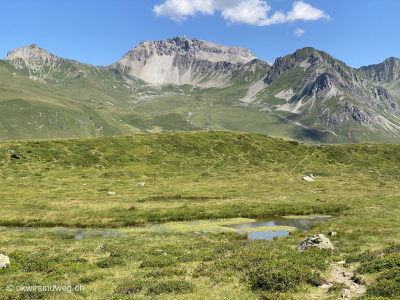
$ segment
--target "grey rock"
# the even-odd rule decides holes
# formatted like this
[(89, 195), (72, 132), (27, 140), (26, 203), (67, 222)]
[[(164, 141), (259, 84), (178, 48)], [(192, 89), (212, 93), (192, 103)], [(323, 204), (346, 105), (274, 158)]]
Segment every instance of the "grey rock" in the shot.
[(107, 249), (105, 248), (107, 247), (103, 244), (99, 245), (95, 250), (97, 252), (103, 250)]
[(304, 251), (310, 248), (315, 247), (322, 249), (329, 249), (333, 250), (334, 248), (329, 239), (323, 234), (316, 234), (318, 235), (314, 235), (307, 238), (301, 242), (300, 246), (297, 247), (297, 251)]
[(301, 179), (304, 181), (310, 182), (314, 181), (314, 179), (308, 176), (306, 176)]
[(145, 186), (145, 182), (140, 182), (135, 185), (139, 186), (143, 186), (141, 187)]
[(9, 257), (2, 254), (0, 254), (0, 269), (4, 269), (8, 268), (10, 264), (10, 260)]

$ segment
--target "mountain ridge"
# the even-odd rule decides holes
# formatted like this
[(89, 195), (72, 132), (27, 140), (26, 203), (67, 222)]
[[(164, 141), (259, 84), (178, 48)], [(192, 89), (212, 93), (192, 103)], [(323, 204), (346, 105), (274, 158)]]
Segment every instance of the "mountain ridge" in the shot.
[[(144, 41), (129, 51), (119, 60), (108, 67), (120, 69), (133, 76), (138, 77), (151, 84), (187, 84), (194, 83), (204, 86), (225, 86), (228, 80), (226, 74), (233, 72), (245, 64), (257, 59), (251, 51), (241, 47), (228, 47), (193, 38), (191, 39), (179, 37), (161, 41), (154, 41), (150, 42)], [(206, 80), (206, 76), (211, 74), (212, 80)]]
[[(0, 84), (12, 84), (15, 91), (21, 86), (16, 80), (24, 76), (47, 85), (36, 84), (35, 88), (60, 93), (70, 101), (87, 120), (83, 130), (102, 135), (136, 132), (205, 129), (224, 129), (265, 133), (293, 139), (321, 142), (393, 141), (400, 142), (400, 92), (399, 59), (389, 58), (380, 64), (354, 69), (325, 52), (309, 47), (298, 49), (292, 54), (276, 58), (273, 64), (257, 59), (251, 51), (240, 47), (228, 47), (200, 40), (177, 37), (169, 40), (148, 42), (144, 41), (126, 53), (121, 59), (106, 67), (98, 67), (59, 57), (34, 45), (11, 50), (3, 61), (3, 77), (0, 76)], [(46, 124), (42, 124), (42, 128), (57, 130)], [(82, 118), (75, 118), (75, 123), (80, 123)], [(89, 126), (92, 119), (98, 120)], [(62, 126), (68, 133), (69, 127)]]

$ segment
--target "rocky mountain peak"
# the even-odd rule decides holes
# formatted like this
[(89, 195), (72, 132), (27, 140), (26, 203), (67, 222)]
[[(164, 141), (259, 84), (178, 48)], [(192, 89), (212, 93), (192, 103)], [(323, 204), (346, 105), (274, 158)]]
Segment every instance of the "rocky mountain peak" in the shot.
[(214, 86), (224, 86), (238, 69), (256, 59), (254, 55), (251, 51), (241, 47), (230, 47), (192, 38), (180, 37), (176, 37), (171, 39), (154, 41), (150, 42), (144, 41), (131, 50), (117, 62), (109, 66), (109, 68), (119, 69), (152, 84), (196, 84)]
[(193, 38), (177, 37), (171, 39), (154, 41), (150, 42), (144, 41), (126, 54), (121, 60), (140, 61), (150, 58), (155, 55), (160, 56), (174, 56), (178, 55), (183, 56), (188, 56), (196, 59), (207, 60), (212, 62), (225, 61), (233, 63), (246, 63), (256, 58), (251, 51), (241, 47), (228, 47)]
[(369, 78), (373, 80), (378, 83), (388, 83), (394, 80), (400, 79), (400, 60), (394, 57), (390, 57), (383, 62), (382, 63), (368, 66), (364, 66), (358, 69), (362, 73)]
[(8, 60), (14, 67), (18, 69), (22, 69), (27, 68), (30, 75), (28, 76), (32, 79), (37, 80), (37, 79), (42, 80), (48, 78), (49, 74), (59, 67), (61, 65), (67, 62), (73, 62), (73, 61), (59, 57), (39, 47), (35, 44), (23, 47), (13, 50), (9, 51), (5, 60)]
[(56, 57), (56, 56), (43, 49), (39, 48), (36, 44), (32, 44), (32, 45), (27, 46), (12, 50), (10, 50), (7, 54), (6, 60), (13, 60), (18, 58), (25, 59), (36, 59), (42, 56), (49, 57), (53, 56)]

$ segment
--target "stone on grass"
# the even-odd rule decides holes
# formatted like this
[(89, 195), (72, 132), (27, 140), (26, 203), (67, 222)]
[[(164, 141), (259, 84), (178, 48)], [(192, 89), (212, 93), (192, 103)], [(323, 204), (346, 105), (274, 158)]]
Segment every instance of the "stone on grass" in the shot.
[(135, 185), (139, 186), (145, 186), (145, 183), (144, 182), (140, 182)]
[(109, 195), (115, 195), (117, 193), (113, 192), (108, 192)]
[(95, 250), (96, 252), (99, 251), (103, 250), (107, 247), (103, 244), (99, 245)]
[(0, 269), (5, 269), (9, 267), (10, 263), (9, 257), (2, 254), (0, 254)]
[(300, 246), (297, 247), (297, 251), (304, 251), (310, 248), (315, 247), (322, 249), (329, 249), (333, 250), (334, 248), (329, 239), (323, 234), (316, 234), (318, 235), (314, 235), (307, 238), (301, 242)]
[(334, 231), (330, 232), (327, 234), (330, 236), (336, 236), (337, 234), (337, 232), (332, 232)]
[(314, 181), (314, 179), (308, 176), (306, 176), (301, 179), (304, 181), (310, 182)]

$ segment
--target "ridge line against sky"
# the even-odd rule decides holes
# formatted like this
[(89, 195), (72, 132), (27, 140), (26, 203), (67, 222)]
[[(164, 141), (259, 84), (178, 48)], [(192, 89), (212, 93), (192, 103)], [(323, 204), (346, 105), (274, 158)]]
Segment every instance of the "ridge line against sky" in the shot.
[(71, 0), (67, 2), (60, 0), (52, 0), (52, 5), (48, 5), (48, 0), (16, 0), (14, 1), (3, 1), (1, 9), (3, 13), (0, 24), (3, 29), (0, 47), (0, 58), (5, 58), (8, 51), (21, 47), (34, 44), (58, 56), (94, 65), (108, 65), (116, 61), (142, 41), (164, 40), (178, 36), (184, 36), (227, 46), (238, 46), (251, 50), (257, 58), (267, 61), (274, 62), (277, 57), (293, 53), (299, 48), (310, 47), (326, 52), (355, 69), (363, 65), (378, 64), (390, 57), (400, 57), (400, 41), (398, 37), (400, 1), (392, 0), (264, 0), (148, 0), (144, 1), (120, 0), (115, 1), (107, 0)]

